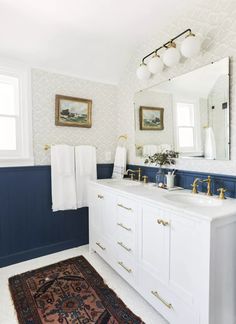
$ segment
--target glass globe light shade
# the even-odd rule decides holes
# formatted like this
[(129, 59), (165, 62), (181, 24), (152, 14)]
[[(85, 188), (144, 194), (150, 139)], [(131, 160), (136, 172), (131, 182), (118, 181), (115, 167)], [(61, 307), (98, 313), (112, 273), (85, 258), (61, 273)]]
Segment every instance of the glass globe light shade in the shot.
[(152, 75), (151, 74), (148, 69), (146, 64), (145, 63), (141, 63), (136, 72), (137, 77), (141, 80), (145, 80), (150, 79), (148, 78)]
[(159, 55), (155, 54), (148, 63), (148, 69), (151, 73), (156, 74), (154, 73), (162, 72), (164, 65)]
[(190, 33), (184, 40), (181, 45), (181, 46), (180, 50), (182, 55), (187, 58), (190, 58), (195, 56), (200, 52), (201, 46), (201, 42), (199, 38), (194, 35), (195, 34)]
[(166, 66), (171, 67), (175, 65), (179, 62), (180, 58), (180, 54), (178, 49), (176, 47), (175, 43), (170, 43), (169, 46), (169, 48), (164, 52), (163, 57), (163, 61)]

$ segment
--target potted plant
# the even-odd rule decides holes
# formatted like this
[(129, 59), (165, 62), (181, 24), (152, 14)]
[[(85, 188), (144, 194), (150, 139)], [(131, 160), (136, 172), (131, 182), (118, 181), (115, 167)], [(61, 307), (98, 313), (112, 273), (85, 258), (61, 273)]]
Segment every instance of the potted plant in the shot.
[(161, 152), (153, 154), (155, 155), (149, 156), (147, 157), (144, 162), (146, 164), (153, 164), (160, 167), (156, 175), (156, 183), (158, 186), (162, 186), (164, 183), (164, 176), (165, 176), (163, 168), (165, 166), (175, 165), (175, 159), (178, 158), (179, 154), (179, 153), (172, 150), (168, 150)]

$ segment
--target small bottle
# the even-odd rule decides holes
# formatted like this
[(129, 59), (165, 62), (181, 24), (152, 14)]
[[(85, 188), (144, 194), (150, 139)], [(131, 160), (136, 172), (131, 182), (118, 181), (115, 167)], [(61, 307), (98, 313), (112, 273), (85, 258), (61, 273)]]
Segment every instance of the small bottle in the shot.
[(156, 174), (156, 185), (157, 187), (161, 187), (164, 186), (164, 181), (165, 177), (164, 170), (161, 168), (159, 168), (157, 173)]

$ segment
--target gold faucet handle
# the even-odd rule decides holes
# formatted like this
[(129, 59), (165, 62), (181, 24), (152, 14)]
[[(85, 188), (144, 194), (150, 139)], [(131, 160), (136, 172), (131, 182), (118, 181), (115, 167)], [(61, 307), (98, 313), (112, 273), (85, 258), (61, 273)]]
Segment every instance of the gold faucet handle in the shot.
[(148, 176), (143, 176), (142, 179), (143, 177), (143, 181), (145, 184), (148, 183)]
[(219, 192), (219, 199), (226, 199), (225, 194), (225, 193), (227, 190), (222, 187), (222, 188), (217, 189), (217, 192)]
[(198, 188), (198, 184), (194, 183), (195, 184), (191, 184), (191, 185), (193, 189), (192, 188), (192, 193), (198, 193), (198, 189), (196, 188)]
[(130, 175), (130, 179), (133, 180), (134, 180), (134, 175), (135, 177), (134, 173), (131, 173)]

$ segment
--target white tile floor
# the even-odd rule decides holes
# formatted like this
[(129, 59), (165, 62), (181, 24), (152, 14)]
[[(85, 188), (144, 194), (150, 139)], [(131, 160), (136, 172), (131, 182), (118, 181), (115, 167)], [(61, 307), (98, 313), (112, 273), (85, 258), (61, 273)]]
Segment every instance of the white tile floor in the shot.
[(82, 255), (89, 261), (103, 278), (110, 288), (114, 290), (117, 294), (134, 313), (141, 317), (146, 324), (168, 324), (144, 299), (131, 287), (109, 266), (95, 253), (89, 253), (87, 245), (80, 247), (68, 250), (38, 258), (6, 267), (0, 269), (0, 324), (18, 324), (16, 315), (8, 287), (8, 278), (14, 275), (18, 274), (41, 267), (69, 258)]

